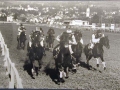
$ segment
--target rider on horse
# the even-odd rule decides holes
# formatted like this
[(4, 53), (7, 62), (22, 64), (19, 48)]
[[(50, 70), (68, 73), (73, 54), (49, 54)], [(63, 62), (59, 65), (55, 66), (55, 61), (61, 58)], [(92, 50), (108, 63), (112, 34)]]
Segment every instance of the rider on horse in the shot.
[[(41, 27), (39, 29), (37, 26), (35, 31), (34, 29), (29, 37), (30, 37), (29, 44), (30, 48), (31, 46), (33, 38), (34, 40), (34, 35), (37, 35), (35, 34), (40, 35), (40, 44), (43, 48), (44, 46), (44, 33)], [(45, 56), (45, 50), (43, 51), (44, 53)]]
[[(18, 38), (19, 38), (22, 31), (26, 31), (26, 29), (23, 25), (22, 22), (18, 28), (18, 35), (17, 33)], [(25, 35), (26, 35), (26, 34), (25, 33)]]
[(50, 35), (54, 36), (55, 33), (53, 28), (50, 28), (47, 33), (48, 37)]
[(96, 32), (92, 34), (92, 39), (90, 40), (90, 44), (88, 48), (90, 49), (94, 49), (93, 48), (96, 43), (99, 43), (100, 39), (105, 36), (104, 35), (101, 31), (102, 30), (97, 30)]
[[(72, 30), (68, 29), (66, 30), (68, 31), (63, 32), (61, 35), (57, 36), (56, 40), (57, 38), (57, 41), (61, 41), (61, 37), (64, 35), (67, 35), (69, 38), (69, 42), (68, 40), (69, 44), (69, 50), (71, 55), (74, 53), (71, 46), (73, 45), (77, 45), (77, 42), (73, 33)], [(82, 37), (80, 41), (83, 45), (83, 42)]]

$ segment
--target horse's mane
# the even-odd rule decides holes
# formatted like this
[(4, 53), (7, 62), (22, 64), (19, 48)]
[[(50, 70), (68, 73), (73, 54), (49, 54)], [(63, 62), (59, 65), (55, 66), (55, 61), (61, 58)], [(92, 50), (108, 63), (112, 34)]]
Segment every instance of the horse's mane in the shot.
[(21, 37), (25, 36), (25, 31), (22, 31), (20, 35)]
[(108, 39), (108, 36), (105, 36), (101, 38), (100, 41), (101, 44), (105, 42), (104, 41), (107, 37)]
[(76, 41), (80, 41), (80, 40), (82, 36), (81, 32), (75, 32), (74, 34)]

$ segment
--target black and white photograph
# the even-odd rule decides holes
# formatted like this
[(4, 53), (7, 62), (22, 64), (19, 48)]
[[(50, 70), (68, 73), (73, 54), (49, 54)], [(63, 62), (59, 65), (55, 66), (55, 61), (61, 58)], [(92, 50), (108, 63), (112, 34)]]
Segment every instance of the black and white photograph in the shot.
[(29, 1), (1, 0), (0, 3), (0, 88), (3, 89), (53, 89), (53, 90), (57, 89), (88, 90), (120, 90), (120, 1), (58, 1)]

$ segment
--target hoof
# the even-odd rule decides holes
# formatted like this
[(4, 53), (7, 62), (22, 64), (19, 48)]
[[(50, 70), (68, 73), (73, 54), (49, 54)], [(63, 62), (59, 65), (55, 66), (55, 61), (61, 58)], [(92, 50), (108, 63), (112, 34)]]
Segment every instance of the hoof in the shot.
[(65, 81), (62, 77), (60, 81), (63, 83), (65, 82)]
[(97, 64), (97, 67), (99, 67), (99, 64)]
[(34, 79), (36, 78), (32, 76), (32, 79)]
[(60, 85), (60, 82), (57, 82), (58, 85)]
[(64, 80), (60, 82), (64, 83), (66, 81)]
[(66, 79), (70, 77), (68, 76), (65, 77)]
[(104, 67), (104, 70), (106, 70), (106, 67)]
[(75, 73), (78, 71), (75, 69), (73, 69), (72, 72)]
[(38, 73), (35, 75), (38, 76)]
[(78, 66), (80, 66), (80, 63), (78, 63)]

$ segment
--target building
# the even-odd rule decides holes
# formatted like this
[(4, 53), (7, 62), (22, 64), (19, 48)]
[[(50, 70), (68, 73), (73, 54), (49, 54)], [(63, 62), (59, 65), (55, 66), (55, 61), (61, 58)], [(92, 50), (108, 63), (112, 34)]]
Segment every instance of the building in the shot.
[(75, 25), (82, 26), (88, 26), (89, 25), (89, 21), (77, 20), (65, 20), (63, 23), (66, 25), (70, 25), (75, 26), (73, 25), (77, 26)]
[(8, 22), (12, 22), (13, 20), (13, 16), (7, 16), (7, 20)]

